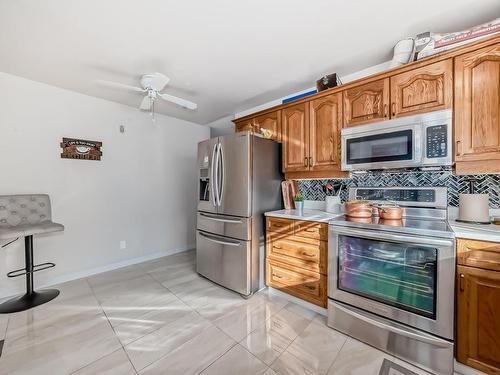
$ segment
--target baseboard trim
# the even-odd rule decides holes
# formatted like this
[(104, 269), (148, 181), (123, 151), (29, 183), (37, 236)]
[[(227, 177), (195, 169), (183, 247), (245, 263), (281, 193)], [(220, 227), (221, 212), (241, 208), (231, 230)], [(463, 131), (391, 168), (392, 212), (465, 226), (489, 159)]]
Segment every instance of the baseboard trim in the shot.
[(310, 303), (299, 298), (293, 296), (289, 294), (283, 292), (277, 289), (271, 287), (267, 287), (270, 292), (270, 293), (278, 296), (288, 300), (310, 310), (311, 310), (321, 315), (326, 316), (327, 316), (327, 309), (318, 306)]
[[(114, 263), (89, 269), (65, 275), (61, 275), (53, 278), (46, 282), (39, 285), (35, 285), (35, 289), (40, 289), (75, 280), (118, 269), (128, 266), (140, 263), (189, 250), (194, 249), (195, 244), (184, 247), (171, 249), (153, 253), (143, 256), (124, 260)], [(24, 292), (24, 290), (10, 289), (0, 293), (0, 299), (16, 296)]]
[(454, 361), (454, 370), (456, 374), (467, 375), (486, 375), (485, 373), (478, 370), (470, 367), (455, 360)]

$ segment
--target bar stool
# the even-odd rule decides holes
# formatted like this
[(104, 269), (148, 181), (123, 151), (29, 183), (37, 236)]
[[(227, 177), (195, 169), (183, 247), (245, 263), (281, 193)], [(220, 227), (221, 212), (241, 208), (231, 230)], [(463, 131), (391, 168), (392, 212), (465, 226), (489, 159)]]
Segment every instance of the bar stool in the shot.
[(6, 240), (24, 237), (25, 247), (25, 268), (12, 271), (6, 275), (10, 278), (26, 275), (26, 294), (12, 299), (0, 304), (0, 313), (12, 313), (26, 310), (45, 303), (53, 299), (59, 295), (59, 291), (55, 289), (50, 289), (34, 291), (33, 273), (54, 267), (56, 265), (50, 262), (34, 265), (33, 256), (33, 235), (60, 231), (64, 231), (64, 226), (51, 221), (51, 208), (49, 195), (43, 194), (37, 195), (0, 195), (0, 240)]

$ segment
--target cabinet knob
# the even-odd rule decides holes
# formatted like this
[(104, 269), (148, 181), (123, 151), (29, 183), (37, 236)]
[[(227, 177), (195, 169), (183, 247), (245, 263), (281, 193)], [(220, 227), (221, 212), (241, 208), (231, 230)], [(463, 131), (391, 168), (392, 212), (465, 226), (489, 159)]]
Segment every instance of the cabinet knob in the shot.
[(388, 105), (386, 104), (384, 104), (383, 110), (383, 114), (384, 118), (387, 118), (388, 116)]
[(308, 164), (308, 157), (305, 157), (304, 160), (304, 166), (306, 166), (307, 168)]
[(396, 105), (394, 101), (392, 104), (392, 116), (394, 117), (396, 114)]

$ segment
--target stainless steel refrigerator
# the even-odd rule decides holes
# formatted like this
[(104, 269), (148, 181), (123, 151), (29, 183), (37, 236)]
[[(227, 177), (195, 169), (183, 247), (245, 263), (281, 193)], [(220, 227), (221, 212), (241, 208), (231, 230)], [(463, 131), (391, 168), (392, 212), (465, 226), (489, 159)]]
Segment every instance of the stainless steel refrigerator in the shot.
[(197, 230), (196, 248), (197, 272), (207, 278), (244, 296), (249, 296), (263, 286), (264, 231), (265, 227), (264, 212), (281, 208), (281, 193), (280, 184), (282, 180), (280, 161), (280, 144), (246, 131), (210, 139), (198, 144), (198, 160), (199, 168)]

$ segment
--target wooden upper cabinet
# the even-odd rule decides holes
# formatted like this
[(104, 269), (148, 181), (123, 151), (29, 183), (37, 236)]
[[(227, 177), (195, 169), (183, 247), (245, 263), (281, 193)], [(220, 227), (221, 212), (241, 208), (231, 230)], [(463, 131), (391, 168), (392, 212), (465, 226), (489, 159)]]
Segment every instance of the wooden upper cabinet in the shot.
[(306, 102), (282, 109), (282, 131), (283, 153), (283, 172), (305, 171), (309, 170), (309, 103)]
[(486, 270), (458, 265), (457, 270), (457, 357), (458, 361), (489, 374), (500, 374), (500, 366), (500, 272)]
[(236, 121), (235, 124), (235, 130), (236, 132), (245, 131), (253, 131), (254, 129), (254, 119), (252, 118), (250, 119), (249, 119), (241, 121)]
[(396, 75), (390, 78), (391, 93), (391, 117), (397, 117), (424, 112), (452, 108), (453, 100), (453, 62), (451, 58), (442, 61)]
[(340, 133), (342, 125), (342, 93), (338, 93), (310, 101), (310, 158), (309, 162), (310, 170), (340, 170)]
[(459, 56), (455, 60), (455, 156), (457, 173), (477, 173), (500, 172), (500, 166), (498, 160), (500, 156), (500, 44), (484, 48)]
[(273, 112), (271, 112), (254, 118), (254, 128), (256, 132), (260, 133), (262, 128), (263, 129), (271, 130), (272, 134), (271, 139), (276, 141), (281, 142), (281, 112), (280, 110)]
[(387, 78), (350, 88), (344, 91), (344, 126), (349, 127), (363, 124), (375, 121), (380, 121), (388, 118), (389, 114), (389, 79)]

